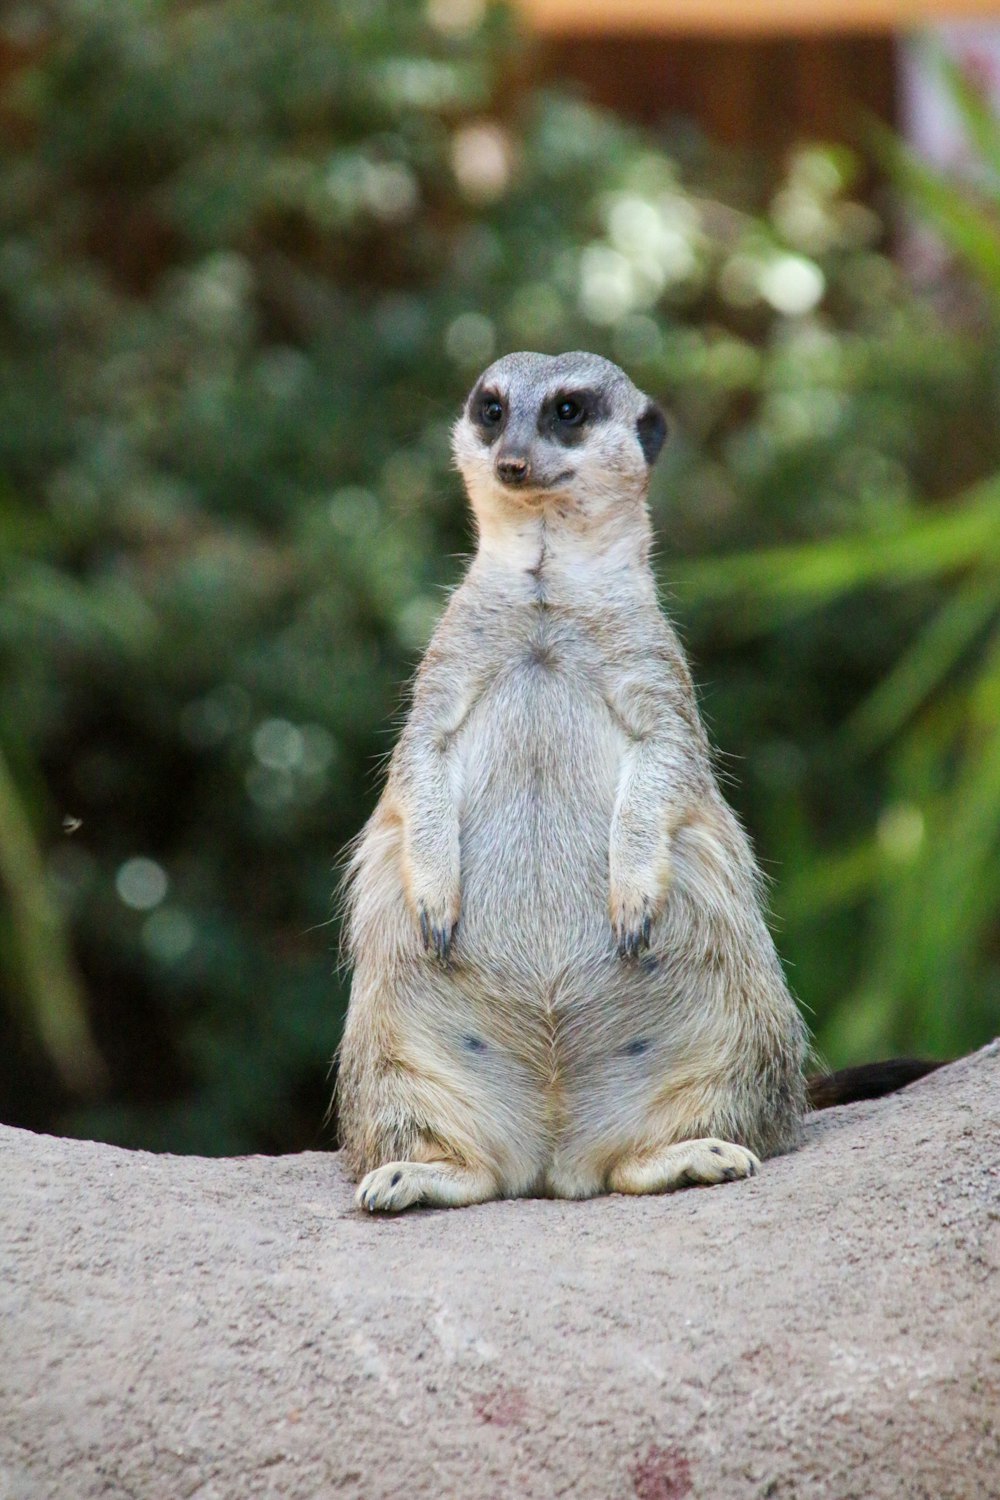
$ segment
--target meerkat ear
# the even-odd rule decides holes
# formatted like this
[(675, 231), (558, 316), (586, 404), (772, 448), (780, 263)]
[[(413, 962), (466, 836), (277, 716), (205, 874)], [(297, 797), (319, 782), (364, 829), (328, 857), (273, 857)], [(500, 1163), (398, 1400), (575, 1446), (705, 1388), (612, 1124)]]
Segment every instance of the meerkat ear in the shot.
[(637, 420), (637, 434), (639, 443), (648, 465), (653, 466), (664, 444), (667, 433), (667, 423), (662, 410), (651, 401)]

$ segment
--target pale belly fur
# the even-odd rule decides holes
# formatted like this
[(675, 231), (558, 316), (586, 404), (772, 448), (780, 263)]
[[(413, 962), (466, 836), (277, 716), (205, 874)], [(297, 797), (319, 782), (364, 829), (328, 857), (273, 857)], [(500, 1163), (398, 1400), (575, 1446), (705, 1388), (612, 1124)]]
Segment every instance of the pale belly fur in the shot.
[(641, 1133), (649, 1101), (677, 1059), (681, 1039), (669, 962), (653, 953), (627, 963), (617, 953), (609, 915), (609, 834), (627, 741), (597, 689), (580, 673), (520, 664), (500, 675), (468, 720), (452, 748), (463, 789), (461, 821), (462, 909), (450, 969), (422, 992), (435, 1017), (432, 1029), (441, 1064), (464, 1080), (469, 1104), (497, 1143), (515, 1136), (535, 1164), (535, 1185), (565, 1192), (590, 1179), (583, 1165), (598, 1144), (604, 1150), (624, 1149)]
[(543, 986), (612, 952), (608, 903), (610, 826), (627, 742), (600, 695), (581, 675), (529, 661), (504, 670), (473, 711), (452, 747), (461, 789), (462, 911), (458, 952), (474, 957), (476, 964), (508, 973), (512, 962), (525, 982)]

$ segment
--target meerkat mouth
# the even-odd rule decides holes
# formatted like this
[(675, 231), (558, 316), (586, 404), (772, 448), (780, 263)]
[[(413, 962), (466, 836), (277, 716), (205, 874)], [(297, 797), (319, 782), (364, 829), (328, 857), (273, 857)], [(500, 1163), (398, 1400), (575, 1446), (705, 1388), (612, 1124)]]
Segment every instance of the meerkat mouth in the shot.
[(501, 483), (502, 493), (533, 507), (540, 507), (557, 490), (562, 491), (575, 476), (575, 471), (568, 468), (544, 483), (532, 482), (521, 485), (508, 485)]

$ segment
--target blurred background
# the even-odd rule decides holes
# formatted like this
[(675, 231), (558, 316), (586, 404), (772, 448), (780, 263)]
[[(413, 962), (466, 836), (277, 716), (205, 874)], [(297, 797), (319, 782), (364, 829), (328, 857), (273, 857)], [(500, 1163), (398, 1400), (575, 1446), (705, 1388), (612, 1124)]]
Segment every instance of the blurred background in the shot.
[(672, 413), (672, 435), (651, 492), (663, 592), (688, 645), (723, 775), (770, 878), (775, 937), (825, 1060), (836, 1065), (902, 1051), (951, 1057), (1000, 1030), (1000, 22), (992, 6), (892, 4), (890, 0), (522, 0), (3, 0), (0, 20), (0, 1118), (11, 1124), (178, 1152), (284, 1151), (330, 1144), (328, 1070), (347, 1000), (332, 896), (339, 853), (372, 809), (408, 679), (472, 542), (448, 449), (449, 422), (480, 367), (507, 349), (594, 349), (618, 361)]

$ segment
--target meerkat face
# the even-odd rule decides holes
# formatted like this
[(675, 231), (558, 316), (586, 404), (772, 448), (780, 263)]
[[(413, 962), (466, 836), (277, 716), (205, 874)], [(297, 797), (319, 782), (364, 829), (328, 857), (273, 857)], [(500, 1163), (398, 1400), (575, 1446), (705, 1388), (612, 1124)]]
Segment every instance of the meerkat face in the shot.
[(561, 515), (576, 507), (591, 516), (645, 495), (649, 470), (663, 446), (667, 426), (661, 410), (637, 389), (618, 366), (589, 352), (550, 356), (526, 352), (507, 355), (490, 366), (476, 382), (453, 432), (454, 454), (476, 512), (514, 516), (556, 504)]

